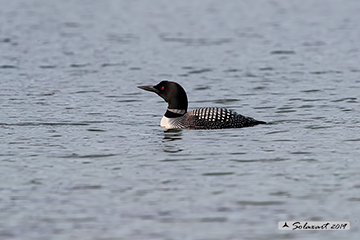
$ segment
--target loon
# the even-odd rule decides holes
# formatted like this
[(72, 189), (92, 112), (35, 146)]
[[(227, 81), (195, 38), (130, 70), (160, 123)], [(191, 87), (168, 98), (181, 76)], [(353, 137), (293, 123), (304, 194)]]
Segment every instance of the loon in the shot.
[(164, 99), (168, 104), (168, 108), (161, 121), (160, 126), (166, 129), (180, 129), (184, 128), (189, 129), (212, 129), (235, 128), (250, 127), (259, 124), (266, 124), (266, 122), (256, 120), (250, 117), (246, 117), (224, 108), (210, 107), (206, 107), (197, 109), (187, 112), (188, 104), (187, 94), (183, 88), (178, 83), (169, 81), (161, 81), (160, 83), (154, 86), (138, 86), (138, 88), (148, 91), (154, 92)]

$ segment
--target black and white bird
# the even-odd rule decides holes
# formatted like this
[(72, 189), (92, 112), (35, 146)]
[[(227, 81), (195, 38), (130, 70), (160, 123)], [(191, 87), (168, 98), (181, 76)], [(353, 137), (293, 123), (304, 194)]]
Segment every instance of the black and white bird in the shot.
[(179, 129), (183, 128), (192, 129), (212, 129), (235, 128), (250, 127), (259, 124), (266, 124), (266, 122), (256, 120), (250, 117), (246, 117), (235, 112), (224, 108), (210, 107), (206, 107), (197, 109), (187, 112), (188, 104), (187, 94), (183, 88), (178, 83), (169, 81), (163, 81), (154, 86), (139, 86), (137, 87), (147, 91), (154, 92), (164, 99), (168, 104), (168, 108), (161, 121), (160, 126), (166, 129)]

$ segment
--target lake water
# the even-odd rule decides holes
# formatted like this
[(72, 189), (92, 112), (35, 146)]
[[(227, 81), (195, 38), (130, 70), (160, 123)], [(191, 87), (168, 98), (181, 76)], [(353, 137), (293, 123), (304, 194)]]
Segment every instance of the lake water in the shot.
[[(360, 64), (360, 2), (356, 0), (302, 1), (275, 0), (271, 1), (217, 1), (213, 0), (189, 1), (142, 0), (130, 1), (92, 1), (0, 0), (0, 239), (94, 239), (101, 240), (120, 239), (145, 240), (304, 239), (358, 239), (360, 232), (360, 132)], [(188, 91), (189, 109), (208, 106), (224, 107), (269, 123), (249, 128), (218, 130), (164, 130), (158, 125), (168, 105), (155, 94), (137, 89), (138, 85), (158, 84), (163, 78), (178, 82)], [(290, 220), (307, 221), (350, 221), (351, 229), (347, 231), (279, 231), (277, 223)]]

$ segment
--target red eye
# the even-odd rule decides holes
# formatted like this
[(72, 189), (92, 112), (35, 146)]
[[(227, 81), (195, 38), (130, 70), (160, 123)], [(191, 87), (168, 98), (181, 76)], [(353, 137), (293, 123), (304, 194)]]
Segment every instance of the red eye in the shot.
[(162, 85), (161, 90), (164, 90), (164, 86), (163, 87)]

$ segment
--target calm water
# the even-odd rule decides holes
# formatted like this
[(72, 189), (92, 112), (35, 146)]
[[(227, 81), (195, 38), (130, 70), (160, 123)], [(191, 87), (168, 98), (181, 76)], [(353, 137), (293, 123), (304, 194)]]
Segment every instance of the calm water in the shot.
[[(284, 239), (357, 239), (360, 234), (360, 162), (360, 107), (360, 28), (360, 2), (356, 0), (338, 1), (253, 1), (147, 1), (92, 1), (0, 0), (0, 239), (124, 239), (165, 240)], [(190, 109), (206, 106), (226, 107), (270, 124), (241, 129), (165, 131), (158, 126), (167, 104), (154, 94), (140, 90), (135, 86), (155, 84), (164, 79), (178, 81), (188, 92)], [(351, 221), (351, 231), (278, 231), (277, 222), (286, 220)]]

